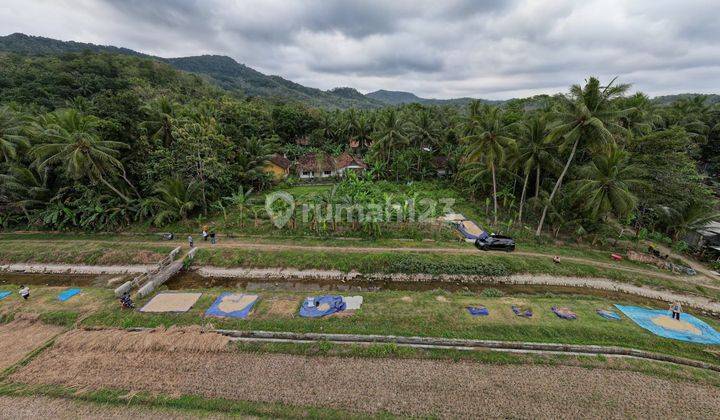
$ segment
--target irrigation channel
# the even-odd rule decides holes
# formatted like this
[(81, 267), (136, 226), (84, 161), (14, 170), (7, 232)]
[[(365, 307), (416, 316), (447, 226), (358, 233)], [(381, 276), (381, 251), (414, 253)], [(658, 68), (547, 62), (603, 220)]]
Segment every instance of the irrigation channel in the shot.
[[(581, 287), (546, 285), (508, 284), (493, 284), (443, 281), (439, 280), (415, 281), (407, 281), (372, 279), (357, 277), (350, 280), (305, 277), (301, 278), (276, 279), (235, 277), (212, 277), (200, 274), (197, 270), (184, 270), (169, 279), (163, 286), (170, 290), (231, 289), (251, 292), (276, 291), (311, 293), (323, 292), (328, 293), (399, 291), (437, 291), (480, 293), (490, 288), (499, 290), (505, 295), (585, 295), (649, 306), (666, 305), (663, 301), (618, 291)], [(111, 289), (115, 286), (133, 278), (132, 274), (120, 275), (106, 274), (98, 275), (94, 274), (46, 273), (6, 273), (0, 273), (0, 288), (4, 285), (20, 285), (58, 287), (94, 287)]]

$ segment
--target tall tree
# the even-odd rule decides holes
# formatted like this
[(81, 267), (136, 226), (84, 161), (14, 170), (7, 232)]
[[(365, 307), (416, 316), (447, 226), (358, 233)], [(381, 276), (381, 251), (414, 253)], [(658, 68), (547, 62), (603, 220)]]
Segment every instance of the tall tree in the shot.
[(178, 105), (165, 96), (151, 101), (141, 108), (147, 114), (147, 119), (142, 124), (152, 138), (161, 138), (164, 146), (170, 146), (174, 140), (172, 131)]
[(639, 166), (633, 165), (628, 162), (628, 153), (612, 145), (606, 154), (597, 155), (589, 164), (579, 169), (581, 179), (573, 183), (575, 188), (575, 196), (583, 205), (593, 219), (605, 219), (610, 213), (621, 219), (626, 216), (636, 207), (638, 201), (633, 191), (640, 188), (645, 184), (641, 181)]
[(30, 124), (28, 116), (22, 114), (14, 111), (5, 105), (0, 108), (0, 154), (7, 163), (17, 158), (17, 147), (29, 147), (29, 142), (26, 135), (26, 131)]
[(551, 132), (548, 137), (549, 141), (560, 140), (560, 151), (571, 148), (565, 165), (553, 188), (547, 203), (544, 207), (536, 232), (536, 237), (541, 234), (548, 208), (554, 199), (571, 164), (579, 147), (585, 148), (601, 146), (613, 142), (612, 131), (625, 131), (619, 123), (618, 117), (620, 113), (613, 105), (612, 100), (622, 96), (631, 86), (627, 84), (615, 84), (615, 78), (606, 86), (601, 86), (597, 78), (591, 77), (586, 82), (585, 86), (573, 85), (570, 89), (570, 97), (564, 96), (559, 97), (560, 109), (556, 116), (559, 123)]
[[(73, 179), (89, 178), (93, 182), (100, 182), (113, 191), (126, 202), (130, 202), (130, 198), (118, 189), (111, 181), (113, 177), (119, 174), (124, 175), (124, 167), (118, 159), (120, 149), (127, 147), (124, 143), (99, 139), (97, 130), (100, 120), (93, 116), (86, 116), (73, 109), (62, 109), (46, 115), (41, 119), (42, 133), (42, 139), (47, 142), (34, 147), (31, 151), (38, 171), (42, 171), (46, 167), (57, 164), (67, 176)], [(124, 177), (130, 187), (134, 188), (128, 179)]]
[(497, 225), (498, 221), (497, 180), (496, 174), (497, 166), (503, 163), (506, 153), (506, 148), (515, 146), (516, 142), (512, 131), (514, 124), (508, 124), (503, 119), (503, 114), (500, 108), (484, 105), (480, 113), (467, 123), (472, 126), (465, 130), (470, 133), (463, 139), (467, 146), (465, 161), (471, 163), (484, 162), (490, 170), (492, 177), (494, 212), (494, 224)]
[[(409, 145), (409, 139), (406, 134), (406, 129), (405, 124), (401, 121), (397, 112), (395, 109), (389, 109), (381, 118), (377, 136), (373, 143), (370, 152), (373, 159), (388, 165), (391, 159), (398, 151), (401, 147)], [(396, 172), (396, 180), (399, 179), (399, 174)]]
[(518, 152), (514, 157), (515, 162), (522, 168), (524, 175), (524, 179), (520, 201), (518, 217), (518, 222), (522, 225), (524, 204), (526, 200), (528, 185), (530, 176), (534, 171), (535, 179), (535, 198), (539, 196), (541, 176), (541, 172), (543, 168), (553, 168), (560, 165), (551, 151), (552, 147), (546, 140), (549, 130), (549, 126), (545, 114), (536, 115), (525, 121), (519, 126), (520, 138)]

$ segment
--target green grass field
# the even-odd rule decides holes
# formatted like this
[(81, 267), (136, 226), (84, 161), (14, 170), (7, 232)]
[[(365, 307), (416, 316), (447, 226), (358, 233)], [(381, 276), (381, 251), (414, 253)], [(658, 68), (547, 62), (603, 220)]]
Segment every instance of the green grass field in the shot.
[[(618, 301), (598, 297), (557, 295), (531, 295), (521, 294), (498, 297), (486, 297), (481, 294), (464, 292), (452, 293), (433, 291), (426, 292), (394, 291), (350, 293), (364, 295), (365, 301), (362, 308), (350, 317), (332, 317), (321, 319), (306, 319), (298, 317), (297, 313), (301, 300), (310, 293), (259, 291), (261, 298), (248, 320), (233, 320), (202, 317), (205, 311), (220, 293), (230, 290), (218, 288), (198, 290), (204, 294), (189, 312), (182, 314), (146, 314), (136, 311), (121, 310), (110, 290), (89, 288), (77, 301), (47, 305), (53, 295), (47, 292), (47, 299), (38, 298), (25, 304), (20, 310), (41, 313), (50, 312), (58, 319), (72, 318), (72, 315), (61, 315), (57, 312), (71, 312), (85, 316), (82, 325), (109, 327), (145, 327), (212, 324), (216, 328), (251, 330), (395, 335), (538, 342), (552, 342), (625, 346), (718, 363), (717, 356), (707, 352), (704, 346), (661, 338), (642, 329), (626, 318), (619, 322), (606, 321), (594, 312), (599, 308), (609, 308)], [(578, 313), (579, 320), (569, 321), (558, 318), (549, 310), (553, 305), (566, 306)], [(469, 304), (483, 304), (491, 311), (490, 317), (472, 318), (463, 308)], [(534, 315), (531, 319), (515, 316), (509, 307), (513, 304), (532, 308)], [(720, 329), (720, 321), (705, 319), (712, 326)], [(20, 298), (13, 296), (0, 304), (5, 306)], [(149, 299), (143, 299), (136, 304), (140, 307)]]

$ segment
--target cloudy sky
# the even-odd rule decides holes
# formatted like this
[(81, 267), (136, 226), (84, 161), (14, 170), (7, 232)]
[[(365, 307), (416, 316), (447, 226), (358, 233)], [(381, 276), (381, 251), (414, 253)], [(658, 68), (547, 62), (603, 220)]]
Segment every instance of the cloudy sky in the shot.
[(326, 89), (338, 86), (352, 86), (365, 93), (378, 89), (413, 91), (420, 96), (442, 98), (466, 96), (499, 99), (560, 91), (592, 74), (604, 80), (615, 76), (652, 95), (691, 92), (720, 93), (720, 0), (368, 0), (364, 1), (344, 0), (0, 0), (0, 35), (18, 32), (61, 39), (121, 46), (164, 57), (220, 53), (265, 73), (276, 74), (305, 85)]

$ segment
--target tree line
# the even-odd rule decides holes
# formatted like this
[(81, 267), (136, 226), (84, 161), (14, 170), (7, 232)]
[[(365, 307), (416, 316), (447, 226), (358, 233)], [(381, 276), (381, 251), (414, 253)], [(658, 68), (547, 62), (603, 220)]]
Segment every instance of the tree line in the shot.
[(273, 153), (280, 153), (292, 160), (311, 152), (335, 155), (348, 151), (366, 159), (370, 179), (403, 182), (436, 178), (438, 156), (450, 174), (445, 181), (470, 199), (491, 209), (490, 220), (496, 227), (504, 223), (531, 224), (536, 231), (583, 233), (612, 225), (679, 235), (715, 216), (720, 134), (720, 109), (696, 95), (661, 107), (641, 93), (628, 95), (629, 85), (589, 78), (564, 94), (513, 100), (496, 107), (477, 101), (464, 108), (413, 104), (376, 110), (322, 110), (301, 103), (249, 97), (217, 88), (202, 79), (148, 58), (89, 53), (34, 57), (12, 54), (0, 55), (0, 222), (5, 228), (30, 227), (97, 230), (119, 229), (135, 223), (165, 224), (230, 206), (249, 194), (270, 188), (274, 180), (262, 170)]

